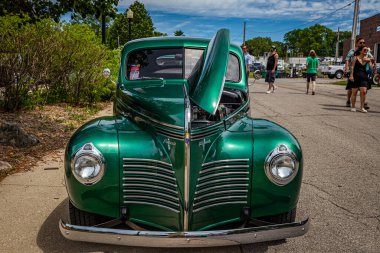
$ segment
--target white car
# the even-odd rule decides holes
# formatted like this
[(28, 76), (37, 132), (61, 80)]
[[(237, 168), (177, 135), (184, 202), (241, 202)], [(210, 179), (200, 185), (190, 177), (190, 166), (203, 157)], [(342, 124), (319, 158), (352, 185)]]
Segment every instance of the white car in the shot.
[(344, 76), (344, 72), (345, 64), (343, 63), (334, 63), (336, 64), (322, 65), (321, 65), (320, 69), (323, 75), (328, 75), (329, 78), (332, 79), (335, 77), (338, 79), (342, 79)]

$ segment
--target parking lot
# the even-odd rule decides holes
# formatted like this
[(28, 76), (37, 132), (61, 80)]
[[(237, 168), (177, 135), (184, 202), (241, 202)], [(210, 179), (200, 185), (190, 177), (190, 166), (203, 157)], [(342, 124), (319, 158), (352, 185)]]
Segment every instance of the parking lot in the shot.
[[(48, 156), (29, 172), (11, 175), (0, 183), (0, 252), (174, 252), (330, 252), (377, 252), (380, 247), (380, 188), (379, 184), (380, 174), (380, 137), (379, 133), (380, 119), (380, 88), (375, 88), (370, 91), (368, 98), (371, 109), (368, 114), (351, 112), (345, 105), (345, 91), (343, 86), (330, 85), (330, 79), (318, 79), (318, 88), (315, 96), (305, 94), (305, 78), (293, 79), (278, 79), (276, 83), (278, 88), (274, 94), (266, 94), (267, 87), (262, 78), (250, 86), (251, 114), (253, 118), (264, 118), (277, 122), (291, 131), (300, 142), (304, 153), (304, 176), (298, 208), (299, 217), (310, 216), (312, 224), (310, 230), (305, 236), (281, 241), (220, 248), (184, 249), (165, 249), (124, 247), (68, 241), (61, 236), (58, 229), (58, 221), (61, 217), (67, 220), (67, 197), (63, 176), (63, 149)], [(102, 115), (112, 114), (109, 107)]]

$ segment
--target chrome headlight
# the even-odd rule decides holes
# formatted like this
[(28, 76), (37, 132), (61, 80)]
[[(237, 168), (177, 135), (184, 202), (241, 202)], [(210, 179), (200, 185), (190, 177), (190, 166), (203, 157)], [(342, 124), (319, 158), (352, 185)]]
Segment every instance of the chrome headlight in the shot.
[(103, 156), (99, 150), (91, 143), (86, 143), (77, 151), (71, 161), (71, 167), (72, 173), (77, 180), (83, 184), (88, 185), (94, 184), (98, 182), (103, 176), (105, 172), (105, 160)]
[(297, 174), (299, 166), (299, 162), (295, 154), (284, 144), (281, 144), (275, 148), (267, 157), (265, 163), (265, 172), (270, 181), (277, 185), (282, 186), (287, 184), (294, 179)]

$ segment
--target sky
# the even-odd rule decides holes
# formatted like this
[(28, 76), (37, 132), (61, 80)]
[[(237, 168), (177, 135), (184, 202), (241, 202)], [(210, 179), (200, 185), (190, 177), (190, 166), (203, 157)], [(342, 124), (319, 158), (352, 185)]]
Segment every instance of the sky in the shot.
[[(246, 21), (246, 40), (259, 36), (264, 37), (270, 37), (274, 41), (283, 41), (284, 34), (294, 29), (302, 29), (313, 25), (317, 23), (327, 26), (335, 31), (338, 29), (351, 31), (353, 17), (354, 3), (338, 11), (333, 12), (355, 1), (348, 0), (239, 0), (138, 0), (143, 3), (152, 18), (156, 31), (166, 33), (171, 36), (177, 30), (182, 30), (186, 36), (207, 38), (211, 38), (219, 28), (226, 28), (230, 30), (231, 39), (234, 43), (242, 44), (244, 31), (244, 21)], [(380, 12), (380, 0), (360, 0), (360, 9), (359, 20), (372, 16)], [(119, 12), (124, 12), (135, 0), (120, 0), (117, 7)]]

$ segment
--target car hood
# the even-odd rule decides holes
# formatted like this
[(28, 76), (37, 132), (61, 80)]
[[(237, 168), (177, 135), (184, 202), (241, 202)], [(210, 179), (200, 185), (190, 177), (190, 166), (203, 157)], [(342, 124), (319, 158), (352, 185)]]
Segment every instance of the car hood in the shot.
[(206, 54), (199, 79), (190, 94), (191, 100), (200, 107), (211, 114), (215, 114), (218, 106), (224, 85), (228, 62), (230, 43), (229, 30), (225, 29), (220, 29), (210, 42), (206, 50)]

